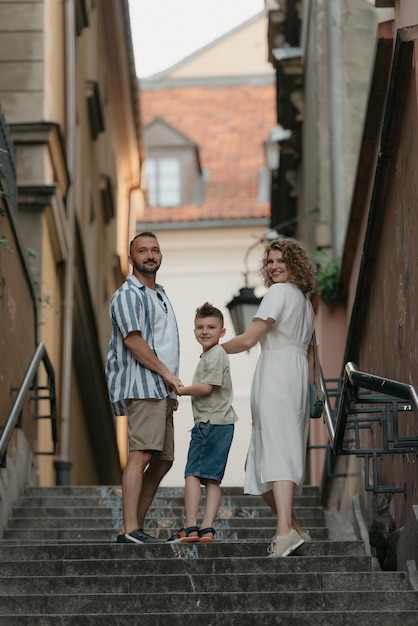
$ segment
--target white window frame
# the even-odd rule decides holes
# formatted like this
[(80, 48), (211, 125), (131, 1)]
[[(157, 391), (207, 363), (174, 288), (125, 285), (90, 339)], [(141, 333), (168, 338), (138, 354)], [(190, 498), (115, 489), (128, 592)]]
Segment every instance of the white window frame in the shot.
[(148, 185), (148, 202), (149, 206), (180, 206), (182, 197), (181, 190), (181, 163), (179, 158), (174, 156), (161, 156), (159, 157), (151, 157), (147, 158), (146, 162)]

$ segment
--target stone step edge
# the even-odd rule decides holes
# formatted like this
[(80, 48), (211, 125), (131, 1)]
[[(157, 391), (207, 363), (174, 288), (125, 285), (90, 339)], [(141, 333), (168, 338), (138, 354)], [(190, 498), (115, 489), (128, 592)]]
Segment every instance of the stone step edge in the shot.
[[(382, 589), (378, 591), (415, 591), (410, 587), (404, 572), (399, 571), (387, 572), (375, 572), (368, 570), (350, 572), (338, 571), (322, 571), (304, 572), (250, 571), (234, 572), (234, 578), (245, 578), (249, 579), (256, 577), (278, 578), (277, 585), (281, 579), (288, 580), (289, 575), (293, 579), (317, 578), (319, 588), (315, 589), (310, 588), (309, 591), (334, 591), (352, 593), (360, 591), (375, 591), (375, 589), (353, 587), (342, 589), (335, 589), (321, 588), (320, 585), (326, 584), (326, 579), (349, 579), (351, 585), (355, 582), (360, 585), (365, 577), (371, 578), (370, 584), (377, 583), (377, 578), (388, 579), (391, 584), (402, 582), (404, 588), (390, 589)], [(32, 582), (35, 578), (41, 583), (62, 581), (66, 583), (70, 581), (78, 581), (85, 579), (93, 584), (114, 580), (118, 582), (126, 580), (126, 574), (107, 574), (102, 573), (86, 574), (80, 574), (72, 573), (59, 575), (53, 574), (16, 574), (0, 575), (0, 584), (4, 581)], [(156, 581), (162, 578), (177, 579), (190, 583), (190, 575), (197, 582), (231, 578), (230, 572), (202, 573), (161, 573), (138, 572), (134, 574), (130, 574), (129, 579), (151, 579)], [(217, 593), (213, 590), (191, 589), (181, 593)], [(286, 588), (279, 591), (297, 591), (297, 589)], [(5, 593), (0, 592), (0, 597), (10, 592), (9, 588)], [(37, 561), (46, 565), (49, 562)], [(153, 593), (162, 593), (160, 589)], [(37, 591), (32, 595), (38, 595)], [(244, 590), (240, 593), (248, 592)]]
[[(418, 622), (418, 611), (409, 610), (388, 609), (383, 611), (324, 611), (323, 613), (314, 611), (280, 611), (280, 617), (284, 624), (291, 626), (298, 626), (302, 623), (306, 626), (319, 626), (318, 617), (322, 615), (327, 621), (323, 623), (339, 626), (355, 625), (362, 626), (380, 626), (390, 624), (390, 626), (416, 626)], [(92, 613), (85, 613), (81, 614), (67, 613), (63, 616), (52, 614), (31, 613), (30, 614), (12, 615), (7, 615), (7, 626), (31, 626), (44, 624), (60, 626), (64, 623), (68, 626), (126, 626), (127, 620), (132, 620), (133, 625), (138, 617), (137, 612), (111, 613), (102, 614)], [(195, 626), (199, 623), (203, 626), (207, 624), (214, 626), (225, 626), (225, 613), (206, 612), (190, 612), (186, 614), (170, 613), (159, 613), (147, 614), (148, 626), (159, 626), (169, 620), (170, 626)], [(250, 619), (253, 626), (270, 626), (277, 625), (277, 611), (268, 611), (264, 610), (255, 612), (238, 611), (233, 613), (233, 623), (237, 625), (248, 624)], [(391, 622), (384, 620), (387, 615)]]

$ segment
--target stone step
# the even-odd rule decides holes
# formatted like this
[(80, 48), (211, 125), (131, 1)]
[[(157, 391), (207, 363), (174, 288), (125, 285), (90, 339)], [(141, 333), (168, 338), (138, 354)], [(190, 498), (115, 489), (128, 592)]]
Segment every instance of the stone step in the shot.
[[(39, 507), (46, 508), (57, 506), (74, 507), (81, 507), (92, 506), (97, 507), (120, 508), (122, 499), (118, 496), (87, 496), (75, 495), (61, 496), (49, 495), (47, 491), (42, 494), (31, 496), (23, 496), (19, 497), (16, 503), (17, 506)], [(230, 496), (222, 495), (220, 506), (230, 508), (242, 508), (246, 509), (254, 507), (263, 507), (268, 508), (263, 503), (262, 497), (244, 495), (236, 496)], [(157, 496), (153, 502), (153, 508), (184, 508), (184, 500), (182, 496), (170, 498), (165, 498)], [(319, 499), (315, 496), (301, 496), (295, 502), (295, 507), (320, 507)], [(204, 502), (204, 498), (202, 498), (202, 505)]]
[[(105, 497), (110, 496), (121, 497), (121, 486), (103, 485), (70, 485), (68, 486), (62, 486), (40, 487), (34, 486), (25, 488), (25, 492), (28, 496), (39, 495), (46, 493), (53, 497), (67, 497), (71, 495)], [(157, 496), (160, 497), (169, 498), (184, 497), (184, 487), (169, 487), (159, 486)], [(303, 486), (303, 494), (295, 497), (296, 501), (302, 497), (307, 496), (320, 498), (320, 492), (318, 487), (309, 485)], [(222, 493), (225, 497), (234, 496), (243, 496), (243, 487), (237, 487), (229, 486), (227, 487), (222, 487)], [(257, 498), (263, 500), (260, 496), (245, 495), (246, 498)]]
[[(75, 542), (95, 542), (106, 543), (115, 541), (120, 528), (120, 523), (115, 523), (114, 529), (108, 526), (95, 528), (92, 524), (85, 527), (74, 527), (68, 522), (64, 528), (55, 527), (36, 527), (32, 528), (26, 525), (22, 528), (9, 528), (4, 531), (2, 543), (8, 543), (17, 541), (34, 543)], [(216, 533), (216, 543), (223, 540), (238, 541), (270, 541), (275, 533), (274, 525), (264, 526), (226, 527), (215, 523)], [(145, 530), (155, 537), (164, 541), (180, 527), (180, 523), (172, 524), (170, 520), (165, 527), (157, 521), (154, 526), (150, 524)], [(312, 531), (312, 538), (318, 540), (327, 538), (326, 527), (314, 527), (315, 520), (307, 520), (306, 528)]]
[[(107, 519), (117, 517), (119, 520), (122, 516), (122, 511), (121, 506), (110, 508), (105, 506), (93, 507), (88, 506), (80, 507), (55, 506), (49, 507), (44, 507), (40, 510), (39, 506), (30, 506), (14, 506), (10, 522), (16, 519), (38, 516), (56, 518), (60, 517), (71, 518), (99, 518)], [(270, 518), (275, 520), (275, 515), (271, 509), (264, 507), (250, 507), (242, 508), (220, 507), (217, 517), (219, 519), (241, 518), (247, 520), (262, 518)], [(175, 518), (183, 520), (185, 511), (184, 506), (181, 507), (171, 507), (161, 508), (153, 507), (150, 511), (147, 519)], [(320, 507), (294, 507), (295, 513), (299, 518), (306, 517), (325, 520), (324, 510)], [(203, 512), (202, 506), (199, 511), (200, 516)]]
[(409, 587), (406, 576), (401, 576), (397, 573), (389, 572), (372, 573), (368, 572), (350, 573), (332, 572), (312, 573), (306, 572), (294, 573), (262, 572), (256, 573), (236, 573), (230, 581), (230, 573), (218, 574), (194, 574), (186, 573), (150, 575), (146, 572), (129, 576), (96, 574), (71, 576), (61, 575), (58, 579), (54, 573), (19, 576), (0, 576), (0, 598), (5, 595), (72, 594), (114, 594), (145, 593), (160, 593), (161, 589), (174, 590), (178, 593), (223, 592), (227, 589), (230, 593), (241, 592), (263, 592), (267, 589), (274, 589), (278, 592), (287, 591), (337, 591), (350, 593), (354, 591), (374, 591), (377, 585), (381, 591), (408, 591)]
[(155, 612), (161, 612), (163, 602), (169, 614), (192, 612), (196, 615), (219, 611), (226, 613), (241, 611), (252, 613), (259, 611), (316, 611), (319, 615), (327, 611), (349, 611), (355, 605), (356, 610), (380, 611), (391, 610), (395, 607), (404, 610), (417, 610), (418, 593), (414, 591), (358, 591), (354, 592), (316, 591), (296, 591), (218, 592), (187, 592), (165, 591), (163, 601), (161, 593), (136, 593), (132, 588), (129, 593), (112, 594), (106, 593), (90, 595), (85, 593), (75, 594), (70, 593), (64, 594), (53, 593), (44, 595), (28, 594), (21, 594), (17, 597), (10, 595), (1, 596), (1, 616), (26, 614), (30, 611), (35, 614), (69, 614), (102, 613), (135, 613), (142, 618)]
[[(102, 575), (104, 571), (107, 575), (123, 575), (127, 576), (143, 574), (147, 576), (159, 576), (168, 575), (183, 576), (185, 572), (189, 576), (199, 575), (226, 574), (230, 576), (247, 572), (252, 575), (276, 573), (289, 575), (294, 573), (343, 572), (351, 576), (353, 572), (368, 573), (371, 567), (370, 558), (364, 555), (352, 556), (331, 555), (299, 556), (286, 559), (266, 559), (265, 549), (261, 556), (252, 556), (252, 549), (248, 550), (248, 554), (238, 557), (230, 556), (226, 557), (174, 559), (157, 558), (150, 561), (145, 560), (139, 551), (126, 554), (131, 558), (116, 557), (112, 558), (93, 558), (89, 557), (76, 559), (66, 558), (29, 558), (17, 560), (16, 546), (10, 546), (11, 554), (7, 555), (1, 564), (2, 576), (40, 576), (45, 575), (66, 576)], [(35, 556), (44, 557), (39, 551)], [(62, 550), (65, 546), (53, 546)], [(27, 549), (33, 549), (32, 545)]]
[(246, 612), (236, 611), (227, 613), (223, 612), (175, 614), (161, 613), (147, 614), (145, 618), (137, 613), (111, 614), (83, 614), (59, 616), (36, 616), (32, 614), (27, 614), (2, 616), (1, 626), (127, 626), (127, 622), (133, 626), (196, 626), (197, 622), (201, 626), (276, 626), (281, 623), (289, 626), (417, 626), (417, 612), (394, 609), (379, 611), (330, 611), (319, 613), (315, 611), (311, 612), (287, 611), (270, 611)]
[[(45, 514), (45, 516), (39, 517), (10, 517), (8, 524), (8, 530), (31, 529), (57, 529), (62, 528), (81, 529), (92, 528), (96, 529), (105, 528), (113, 528), (120, 529), (122, 521), (122, 516), (108, 517), (64, 517), (54, 516), (50, 517)], [(275, 518), (269, 517), (260, 517), (242, 518), (229, 517), (225, 518), (217, 518), (215, 522), (215, 529), (222, 529), (230, 528), (234, 529), (256, 529), (260, 527), (275, 528)], [(161, 528), (178, 529), (183, 525), (184, 516), (174, 517), (169, 518), (163, 517), (157, 517), (148, 519), (149, 523), (147, 528), (152, 528), (157, 527)], [(304, 526), (310, 526), (325, 527), (325, 519), (317, 516), (301, 516), (299, 518)]]
[(115, 538), (121, 523), (121, 487), (77, 487), (29, 488), (15, 509), (0, 546), (0, 626), (114, 626), (130, 624), (148, 626), (260, 626), (283, 624), (294, 626), (416, 626), (418, 622), (418, 598), (404, 572), (373, 572), (371, 558), (366, 556), (363, 541), (330, 541), (318, 489), (305, 489), (304, 494), (296, 499), (296, 513), (314, 540), (303, 545), (288, 558), (266, 559), (268, 545), (274, 533), (275, 517), (260, 497), (242, 495), (242, 488), (224, 488), (218, 519), (216, 541), (211, 544), (169, 544), (165, 539), (184, 522), (183, 488), (160, 488), (147, 518), (147, 530), (162, 539), (161, 543), (140, 545), (115, 544)]
[[(216, 541), (212, 543), (174, 544), (164, 542), (152, 544), (142, 544), (138, 545), (110, 543), (94, 544), (54, 544), (26, 546), (0, 544), (0, 562), (7, 560), (73, 559), (110, 559), (114, 558), (150, 560), (149, 566), (152, 567), (152, 561), (160, 559), (182, 559), (190, 561), (201, 559), (210, 559), (224, 557), (243, 557), (248, 558), (266, 555), (267, 542), (252, 540), (248, 542), (236, 541)], [(312, 541), (299, 547), (293, 554), (304, 556), (324, 556), (329, 555), (352, 556), (359, 556), (364, 555), (364, 545), (362, 541)]]

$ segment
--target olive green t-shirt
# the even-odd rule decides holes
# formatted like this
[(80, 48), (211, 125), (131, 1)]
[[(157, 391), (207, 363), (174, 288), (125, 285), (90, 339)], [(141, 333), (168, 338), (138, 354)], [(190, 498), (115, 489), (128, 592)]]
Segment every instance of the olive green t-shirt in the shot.
[(210, 394), (206, 396), (192, 396), (191, 400), (192, 404), (192, 409), (195, 422), (205, 422), (210, 421), (211, 424), (231, 424), (236, 422), (238, 418), (232, 406), (233, 395), (229, 361), (229, 357), (223, 348), (218, 344), (207, 351), (202, 353), (198, 364), (194, 373), (193, 384), (200, 383), (212, 385), (213, 388)]

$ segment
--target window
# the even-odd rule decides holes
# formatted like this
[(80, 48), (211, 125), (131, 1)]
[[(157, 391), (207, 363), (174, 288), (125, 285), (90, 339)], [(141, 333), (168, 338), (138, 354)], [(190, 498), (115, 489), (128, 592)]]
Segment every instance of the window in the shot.
[(86, 4), (86, 0), (76, 0), (75, 5), (74, 3), (76, 32), (78, 36), (82, 33), (83, 29), (89, 27), (89, 19), (88, 12)]
[(172, 157), (163, 157), (159, 158), (148, 158), (146, 162), (148, 180), (149, 202), (149, 206), (178, 206), (181, 202), (181, 189), (180, 162), (178, 158)]
[(85, 89), (87, 101), (88, 113), (89, 116), (92, 139), (96, 140), (99, 134), (105, 130), (104, 113), (98, 83), (94, 81), (87, 81)]

